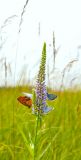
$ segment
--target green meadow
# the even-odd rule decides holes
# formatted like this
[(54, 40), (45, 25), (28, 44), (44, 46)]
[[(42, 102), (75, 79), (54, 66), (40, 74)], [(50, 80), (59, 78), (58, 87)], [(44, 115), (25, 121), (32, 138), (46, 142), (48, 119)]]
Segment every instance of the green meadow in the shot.
[(17, 101), (17, 97), (20, 96), (23, 91), (31, 93), (32, 92), (32, 88), (28, 87), (16, 87), (14, 88), (0, 88), (0, 160), (81, 160), (81, 91), (73, 91), (69, 90), (61, 92), (58, 92), (50, 91), (50, 93), (54, 93), (59, 97), (54, 101), (48, 101), (47, 103), (55, 109), (46, 115), (45, 114), (42, 118), (41, 125), (39, 124), (37, 132), (37, 137), (35, 142), (36, 132), (36, 125), (37, 121), (36, 120), (36, 116), (32, 114), (32, 110), (24, 106)]

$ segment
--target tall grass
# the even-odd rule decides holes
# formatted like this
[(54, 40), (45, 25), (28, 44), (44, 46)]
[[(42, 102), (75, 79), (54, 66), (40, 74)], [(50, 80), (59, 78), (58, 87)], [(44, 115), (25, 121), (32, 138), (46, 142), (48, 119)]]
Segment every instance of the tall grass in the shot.
[[(58, 97), (56, 101), (54, 102), (47, 102), (56, 109), (49, 113), (49, 115), (43, 116), (43, 121), (41, 125), (38, 129), (35, 147), (35, 159), (38, 160), (43, 160), (47, 159), (54, 160), (76, 160), (80, 160), (81, 158), (81, 97), (81, 91), (74, 92), (70, 91), (66, 91), (62, 92), (57, 92)], [(20, 159), (27, 160), (25, 159), (33, 160), (34, 158), (34, 148), (35, 138), (36, 132), (35, 134), (36, 124), (36, 118), (35, 116), (31, 114), (31, 110), (23, 106), (16, 101), (17, 97), (22, 91), (27, 90), (29, 93), (29, 87), (28, 89), (24, 87), (18, 87), (14, 88), (0, 88), (0, 98), (1, 96), (0, 103), (0, 159), (3, 160), (15, 159), (16, 160)], [(14, 107), (14, 112), (13, 109), (13, 105)]]

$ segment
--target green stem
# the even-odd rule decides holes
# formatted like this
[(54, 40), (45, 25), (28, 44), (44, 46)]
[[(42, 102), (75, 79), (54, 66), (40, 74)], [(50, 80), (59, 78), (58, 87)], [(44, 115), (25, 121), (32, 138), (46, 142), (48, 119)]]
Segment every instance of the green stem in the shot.
[(38, 126), (39, 121), (40, 117), (40, 115), (38, 114), (36, 122), (36, 130), (35, 135), (34, 148), (34, 160), (35, 160), (36, 152), (36, 146), (37, 138)]

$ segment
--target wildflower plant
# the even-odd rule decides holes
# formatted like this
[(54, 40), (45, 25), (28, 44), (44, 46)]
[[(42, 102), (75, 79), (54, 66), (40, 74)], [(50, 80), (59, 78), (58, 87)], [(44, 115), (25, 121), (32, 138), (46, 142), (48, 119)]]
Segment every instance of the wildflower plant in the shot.
[[(50, 94), (47, 92), (45, 80), (45, 75), (46, 59), (46, 43), (44, 43), (42, 53), (42, 57), (41, 59), (39, 71), (37, 77), (35, 88), (33, 88), (32, 93), (33, 94), (26, 93), (22, 93), (26, 95), (24, 96), (22, 96), (18, 97), (18, 101), (22, 103), (24, 105), (29, 107), (27, 108), (32, 108), (32, 113), (36, 115), (36, 127), (35, 134), (34, 149), (34, 160), (35, 160), (36, 155), (36, 151), (37, 137), (38, 130), (39, 126), (39, 121), (40, 123), (42, 119), (42, 116), (46, 114), (54, 108), (48, 106), (46, 101), (47, 99), (50, 100), (54, 100), (57, 96), (53, 94)], [(41, 127), (41, 122), (40, 124)]]

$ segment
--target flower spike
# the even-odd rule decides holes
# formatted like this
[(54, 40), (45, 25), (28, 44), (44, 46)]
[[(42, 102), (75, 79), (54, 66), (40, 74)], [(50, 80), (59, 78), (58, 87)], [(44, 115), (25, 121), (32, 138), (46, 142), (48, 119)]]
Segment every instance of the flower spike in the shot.
[(45, 81), (45, 75), (46, 59), (46, 43), (44, 43), (42, 52), (42, 56), (40, 64), (40, 66), (37, 78), (36, 85), (35, 89), (32, 90), (32, 94), (27, 93), (23, 92), (24, 96), (20, 97), (22, 96), (18, 97), (18, 101), (24, 105), (30, 107), (28, 108), (32, 107), (32, 109), (33, 113), (37, 115), (39, 114), (40, 116), (44, 114), (46, 114), (50, 111), (54, 109), (53, 108), (48, 106), (46, 102), (47, 98), (49, 100), (53, 100), (57, 98), (57, 96), (53, 94), (48, 94), (47, 91)]

